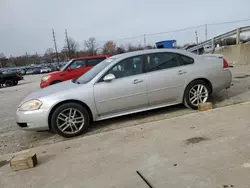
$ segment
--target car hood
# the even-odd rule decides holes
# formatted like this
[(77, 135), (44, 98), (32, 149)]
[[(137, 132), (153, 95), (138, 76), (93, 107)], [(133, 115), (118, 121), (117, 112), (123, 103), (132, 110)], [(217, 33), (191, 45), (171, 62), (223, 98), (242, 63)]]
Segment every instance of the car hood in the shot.
[(64, 74), (64, 71), (56, 71), (54, 72), (47, 75), (53, 76), (56, 76), (62, 74)]
[(82, 86), (82, 84), (78, 84), (74, 83), (70, 80), (70, 81), (63, 82), (53, 85), (47, 87), (39, 90), (35, 92), (32, 93), (26, 97), (23, 101), (25, 101), (33, 99), (39, 99), (47, 96), (57, 94), (55, 93), (69, 92), (69, 90), (76, 88), (80, 86)]

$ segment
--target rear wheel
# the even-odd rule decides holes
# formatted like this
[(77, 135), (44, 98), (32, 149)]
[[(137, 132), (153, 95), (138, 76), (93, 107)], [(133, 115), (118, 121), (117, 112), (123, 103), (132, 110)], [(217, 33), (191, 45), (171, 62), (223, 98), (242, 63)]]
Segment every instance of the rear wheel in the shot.
[(207, 102), (209, 98), (211, 93), (211, 89), (205, 81), (201, 80), (196, 80), (192, 82), (187, 86), (187, 87), (184, 94), (184, 105), (189, 108), (196, 109), (198, 109), (198, 105), (201, 103), (203, 103)]
[(6, 80), (5, 82), (5, 86), (8, 87), (10, 87), (14, 85), (14, 82), (11, 80)]
[(59, 135), (67, 138), (77, 136), (82, 134), (87, 131), (88, 128), (90, 124), (90, 118), (87, 110), (81, 105), (77, 103), (66, 103), (61, 105), (53, 112), (51, 120), (51, 126), (54, 131)]
[(17, 85), (18, 83), (17, 79), (16, 81), (15, 79), (13, 82), (13, 85)]

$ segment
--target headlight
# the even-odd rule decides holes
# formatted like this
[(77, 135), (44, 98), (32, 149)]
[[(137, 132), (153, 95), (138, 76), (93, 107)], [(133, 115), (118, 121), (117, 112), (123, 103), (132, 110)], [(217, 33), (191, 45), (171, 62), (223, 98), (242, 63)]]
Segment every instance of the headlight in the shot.
[(41, 81), (47, 81), (50, 77), (50, 75), (46, 75), (48, 76), (43, 76), (41, 79)]
[(28, 101), (27, 101), (23, 103), (19, 106), (19, 110), (22, 111), (30, 111), (39, 109), (42, 105), (42, 102), (38, 100), (30, 100)]

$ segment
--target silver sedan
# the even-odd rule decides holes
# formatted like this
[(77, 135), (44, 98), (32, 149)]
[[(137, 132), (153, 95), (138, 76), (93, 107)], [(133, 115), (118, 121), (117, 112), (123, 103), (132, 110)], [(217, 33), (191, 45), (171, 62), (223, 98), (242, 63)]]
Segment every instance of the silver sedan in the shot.
[(183, 103), (189, 108), (197, 109), (199, 103), (206, 103), (211, 94), (230, 87), (232, 79), (232, 75), (229, 69), (226, 60), (220, 55), (198, 55), (179, 50), (161, 49), (154, 49), (121, 54), (112, 57), (103, 61), (79, 78), (69, 81), (54, 85), (31, 94), (24, 99), (19, 106), (16, 113), (17, 124), (25, 130), (45, 130), (52, 129), (58, 134), (65, 137), (72, 137), (85, 133), (92, 122), (129, 114), (168, 106)]

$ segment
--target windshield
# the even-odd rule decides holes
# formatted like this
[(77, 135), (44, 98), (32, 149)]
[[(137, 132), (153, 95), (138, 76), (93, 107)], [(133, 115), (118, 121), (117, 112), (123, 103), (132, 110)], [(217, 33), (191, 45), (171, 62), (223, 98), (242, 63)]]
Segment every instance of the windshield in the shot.
[(70, 65), (73, 60), (71, 60), (59, 69), (61, 70), (59, 71), (65, 71), (69, 65), (69, 63)]
[(88, 83), (90, 81), (98, 74), (106, 67), (112, 62), (116, 59), (110, 58), (108, 58), (97, 65), (84, 74), (75, 81), (80, 84)]

